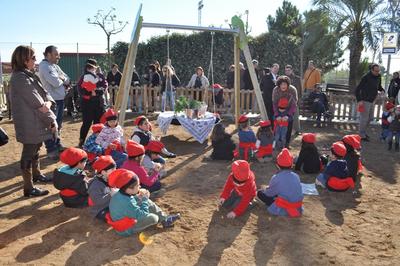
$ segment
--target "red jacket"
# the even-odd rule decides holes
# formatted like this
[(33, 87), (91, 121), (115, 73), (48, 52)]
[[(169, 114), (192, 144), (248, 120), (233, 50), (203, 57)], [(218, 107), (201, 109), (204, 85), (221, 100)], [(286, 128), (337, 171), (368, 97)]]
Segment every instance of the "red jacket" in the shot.
[(241, 186), (237, 186), (233, 181), (233, 175), (231, 172), (224, 186), (223, 192), (221, 193), (220, 198), (227, 199), (229, 198), (233, 190), (235, 190), (238, 195), (242, 197), (240, 202), (237, 206), (233, 211), (236, 215), (237, 216), (239, 216), (243, 214), (247, 208), (249, 204), (253, 199), (256, 196), (257, 190), (254, 173), (251, 170), (249, 179)]

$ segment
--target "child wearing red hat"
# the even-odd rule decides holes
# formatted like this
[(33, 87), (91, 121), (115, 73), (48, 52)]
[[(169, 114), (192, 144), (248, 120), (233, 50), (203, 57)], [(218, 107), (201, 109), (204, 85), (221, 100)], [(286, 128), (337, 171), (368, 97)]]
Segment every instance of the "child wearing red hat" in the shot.
[(92, 216), (98, 219), (106, 222), (106, 215), (109, 211), (109, 205), (113, 191), (108, 184), (108, 176), (116, 169), (116, 165), (114, 161), (111, 156), (99, 156), (94, 162), (92, 166), (95, 171), (95, 177), (89, 182), (88, 189), (89, 198), (88, 200), (88, 204), (90, 207), (89, 211)]
[(259, 126), (259, 128), (256, 135), (257, 139), (256, 146), (258, 150), (256, 157), (259, 162), (268, 162), (272, 160), (273, 146), (274, 137), (271, 125), (271, 121), (270, 120), (266, 120), (264, 121), (260, 121)]
[(243, 159), (247, 161), (254, 157), (254, 155), (256, 148), (256, 143), (257, 139), (249, 124), (249, 118), (245, 115), (241, 115), (238, 122), (239, 122), (239, 130), (238, 134), (239, 138), (239, 144), (238, 153), (239, 159)]
[(217, 123), (214, 127), (210, 137), (212, 144), (213, 151), (210, 157), (214, 160), (225, 160), (232, 161), (232, 160), (234, 156), (234, 151), (236, 147), (236, 146), (232, 139), (231, 140), (231, 135), (225, 132), (225, 129), (222, 123)]
[(88, 193), (87, 191), (88, 187), (86, 182), (87, 178), (83, 170), (85, 167), (87, 159), (87, 155), (85, 151), (77, 148), (72, 147), (63, 151), (60, 155), (60, 161), (66, 165), (55, 170), (53, 176), (53, 182), (56, 189), (60, 190), (60, 196), (63, 202), (66, 207), (77, 208), (83, 207), (87, 206), (88, 202)]
[(316, 180), (316, 184), (328, 189), (332, 191), (345, 191), (350, 188), (354, 188), (354, 181), (349, 175), (347, 166), (347, 162), (344, 160), (347, 150), (343, 142), (339, 141), (332, 144), (331, 149), (333, 160), (329, 162), (327, 166), (322, 173), (317, 176)]
[(129, 170), (135, 173), (139, 178), (141, 187), (148, 190), (152, 193), (158, 191), (160, 191), (161, 187), (161, 183), (159, 179), (159, 174), (160, 166), (156, 165), (155, 169), (150, 176), (143, 166), (143, 161), (145, 153), (145, 149), (142, 145), (131, 140), (128, 140), (127, 143), (126, 148), (128, 156), (128, 160), (124, 162), (121, 168)]
[(160, 141), (152, 140), (151, 139), (145, 149), (145, 155), (143, 159), (143, 166), (150, 176), (154, 174), (154, 172), (158, 172), (160, 178), (164, 178), (167, 174), (167, 172), (165, 169), (165, 161), (161, 156), (161, 154), (164, 148), (164, 146)]
[(164, 228), (172, 227), (176, 220), (180, 219), (180, 214), (166, 215), (154, 202), (149, 199), (150, 194), (148, 190), (142, 189), (140, 187), (139, 179), (135, 173), (125, 169), (118, 169), (110, 174), (108, 182), (111, 187), (119, 188), (119, 190), (116, 194), (112, 196), (109, 207), (110, 213), (107, 217), (107, 221), (116, 231), (120, 236), (129, 236), (137, 232), (140, 232), (151, 226), (161, 223)]
[(104, 127), (98, 135), (96, 139), (96, 143), (100, 145), (105, 150), (105, 154), (111, 155), (116, 163), (118, 169), (127, 158), (127, 154), (123, 152), (123, 148), (120, 150), (116, 148), (123, 147), (125, 143), (125, 140), (123, 136), (123, 131), (122, 126), (118, 125), (117, 116), (118, 114), (112, 109), (108, 109), (104, 115), (106, 122)]
[(389, 130), (387, 138), (388, 148), (389, 151), (392, 150), (393, 140), (393, 136), (395, 139), (395, 151), (398, 152), (400, 151), (400, 145), (399, 147), (400, 137), (400, 105), (397, 105), (394, 112), (388, 117), (389, 125)]
[(300, 217), (303, 211), (302, 205), (303, 197), (302, 189), (299, 176), (291, 170), (293, 163), (293, 157), (289, 150), (284, 147), (277, 157), (277, 166), (281, 169), (277, 174), (273, 175), (268, 185), (257, 192), (257, 198), (266, 204), (268, 212), (273, 215), (281, 216)]
[[(133, 135), (132, 133), (131, 139), (136, 142), (142, 145), (146, 148), (146, 147), (151, 140), (157, 140), (153, 135), (151, 131), (151, 125), (147, 117), (145, 116), (140, 116), (135, 119), (134, 124), (135, 125)], [(162, 154), (169, 158), (175, 158), (176, 154), (170, 152), (164, 147), (162, 151)], [(158, 162), (163, 164), (166, 162), (165, 161), (161, 156), (158, 161)]]
[(227, 215), (227, 219), (228, 218), (232, 219), (243, 214), (252, 202), (256, 194), (256, 190), (255, 175), (251, 170), (248, 162), (244, 160), (237, 160), (232, 163), (232, 171), (229, 175), (219, 199), (217, 206), (232, 209)]
[(282, 97), (278, 102), (278, 106), (277, 110), (275, 114), (274, 126), (275, 136), (274, 141), (275, 139), (275, 148), (279, 150), (285, 147), (286, 147), (286, 138), (290, 121), (292, 121), (292, 116), (289, 112), (290, 109), (288, 108), (289, 104), (289, 100), (285, 97)]
[(385, 141), (389, 133), (389, 127), (390, 123), (388, 120), (388, 119), (394, 111), (395, 106), (392, 102), (388, 101), (387, 101), (384, 106), (384, 111), (382, 112), (381, 121), (381, 129), (382, 127), (381, 137), (380, 137), (382, 141)]
[(305, 133), (302, 137), (302, 144), (301, 149), (299, 155), (295, 160), (295, 170), (302, 171), (307, 174), (318, 173), (320, 172), (322, 167), (321, 156), (315, 144), (316, 140), (316, 134), (312, 133)]
[(104, 127), (104, 124), (100, 123), (96, 124), (93, 124), (91, 127), (93, 133), (88, 137), (83, 146), (83, 150), (87, 151), (88, 157), (88, 161), (90, 162), (94, 161), (95, 158), (104, 154), (104, 148), (100, 145), (96, 143), (96, 139), (99, 134)]

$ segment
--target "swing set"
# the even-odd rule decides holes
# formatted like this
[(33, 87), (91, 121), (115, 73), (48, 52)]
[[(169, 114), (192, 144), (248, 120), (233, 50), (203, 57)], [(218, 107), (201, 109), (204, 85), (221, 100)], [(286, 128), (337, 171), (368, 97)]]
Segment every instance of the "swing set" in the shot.
[[(167, 33), (167, 56), (169, 60), (169, 30), (173, 29), (182, 30), (206, 31), (211, 33), (211, 46), (210, 63), (208, 71), (209, 76), (211, 72), (211, 84), (214, 85), (213, 64), (213, 60), (214, 38), (215, 32), (219, 32), (232, 34), (234, 38), (234, 63), (235, 67), (234, 78), (235, 104), (235, 122), (238, 126), (238, 120), (241, 113), (240, 110), (240, 51), (243, 51), (246, 62), (254, 89), (262, 120), (267, 120), (268, 118), (261, 92), (254, 68), (250, 51), (248, 45), (246, 36), (244, 32), (244, 25), (242, 20), (237, 16), (232, 17), (231, 24), (234, 28), (222, 28), (182, 25), (154, 23), (149, 23), (143, 22), (143, 17), (141, 16), (142, 4), (140, 4), (135, 21), (132, 33), (127, 56), (125, 62), (121, 80), (114, 108), (116, 111), (120, 110), (119, 121), (121, 126), (124, 122), (129, 95), (129, 91), (136, 58), (140, 32), (141, 28), (159, 28), (166, 29)], [(215, 95), (213, 92), (213, 107), (215, 113)]]

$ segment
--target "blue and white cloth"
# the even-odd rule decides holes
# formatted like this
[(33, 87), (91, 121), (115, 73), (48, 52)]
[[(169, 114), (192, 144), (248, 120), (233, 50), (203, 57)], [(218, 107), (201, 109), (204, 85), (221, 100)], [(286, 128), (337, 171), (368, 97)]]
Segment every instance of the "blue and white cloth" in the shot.
[(205, 141), (212, 130), (215, 124), (216, 119), (214, 115), (210, 112), (206, 112), (205, 117), (200, 119), (191, 119), (187, 117), (184, 113), (179, 113), (175, 114), (174, 112), (171, 111), (167, 112), (161, 112), (157, 119), (157, 122), (164, 136), (167, 132), (171, 122), (175, 117), (179, 121), (183, 128), (195, 138), (199, 143), (203, 143)]

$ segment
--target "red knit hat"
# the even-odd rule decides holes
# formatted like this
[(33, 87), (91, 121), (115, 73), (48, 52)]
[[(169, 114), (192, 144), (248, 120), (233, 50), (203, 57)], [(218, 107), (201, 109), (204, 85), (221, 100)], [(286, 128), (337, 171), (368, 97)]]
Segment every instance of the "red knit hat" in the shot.
[(248, 121), (248, 117), (244, 114), (245, 115), (241, 115), (239, 118), (239, 123), (244, 123)]
[(218, 84), (213, 84), (212, 88), (213, 86), (213, 89), (223, 89), (223, 87), (221, 85), (217, 83)]
[(108, 121), (111, 120), (116, 120), (118, 115), (117, 112), (116, 112), (111, 108), (109, 108), (102, 116), (100, 119), (100, 122), (104, 124)]
[(95, 169), (97, 173), (99, 173), (106, 168), (107, 168), (111, 165), (113, 165), (115, 166), (116, 164), (112, 157), (108, 155), (103, 155), (105, 156), (100, 156), (92, 165), (93, 169)]
[(91, 127), (91, 128), (93, 132), (94, 133), (98, 133), (104, 128), (104, 124), (100, 123), (96, 124), (93, 124)]
[(249, 179), (250, 171), (250, 166), (248, 162), (244, 160), (237, 160), (232, 163), (232, 172), (234, 176), (235, 179), (242, 182), (247, 180)]
[(139, 156), (145, 153), (145, 149), (144, 146), (134, 141), (130, 140), (128, 140), (126, 146), (127, 153), (129, 157), (134, 157)]
[(347, 151), (347, 150), (343, 142), (339, 141), (334, 143), (333, 143), (331, 147), (331, 150), (333, 154), (338, 156), (343, 157), (346, 155)]
[(70, 166), (74, 166), (84, 159), (88, 157), (86, 152), (83, 150), (78, 148), (72, 147), (63, 151), (60, 155), (60, 161), (65, 164)]
[(110, 187), (122, 188), (123, 187), (129, 183), (135, 184), (134, 183), (138, 182), (138, 178), (136, 174), (134, 172), (124, 169), (116, 169), (109, 175), (108, 179), (108, 183)]
[(361, 145), (359, 140), (353, 135), (345, 135), (342, 140), (344, 143), (352, 147), (357, 150), (361, 148)]
[(303, 133), (302, 140), (303, 142), (310, 143), (312, 144), (316, 142), (316, 134), (314, 133), (305, 133), (304, 135)]
[(288, 107), (289, 102), (287, 98), (283, 97), (279, 99), (278, 104), (278, 108), (285, 109)]
[(262, 127), (266, 127), (271, 125), (271, 121), (269, 120), (263, 120), (265, 121), (260, 121), (259, 126)]
[(142, 116), (137, 117), (134, 121), (134, 125), (138, 126), (143, 119), (147, 119), (147, 117), (142, 115)]
[(388, 101), (385, 103), (385, 109), (388, 110), (389, 110), (395, 107), (395, 106), (392, 102)]
[(162, 149), (164, 148), (164, 144), (159, 141), (151, 140), (153, 141), (149, 141), (148, 145), (146, 146), (146, 150), (149, 151), (156, 153), (161, 153)]
[(361, 136), (357, 134), (352, 134), (348, 136), (351, 136), (357, 140), (360, 144), (360, 149), (361, 147)]
[(292, 167), (293, 163), (293, 157), (289, 150), (287, 148), (283, 148), (281, 152), (278, 154), (277, 158), (277, 162), (278, 166), (283, 167)]

